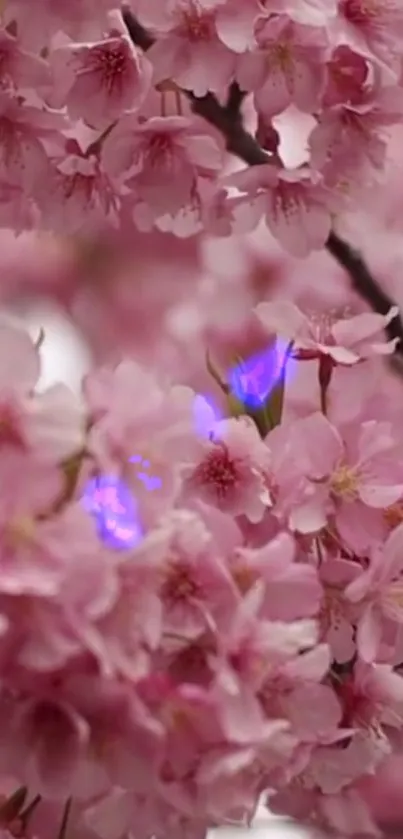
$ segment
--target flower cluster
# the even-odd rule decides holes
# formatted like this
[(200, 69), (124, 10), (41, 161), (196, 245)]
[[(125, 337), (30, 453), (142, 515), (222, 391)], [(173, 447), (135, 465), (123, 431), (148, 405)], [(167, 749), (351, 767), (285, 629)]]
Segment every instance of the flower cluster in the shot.
[[(403, 723), (403, 646), (403, 434), (392, 411), (368, 392), (342, 420), (337, 409), (338, 376), (351, 377), (367, 368), (372, 382), (381, 357), (394, 349), (381, 332), (393, 316), (364, 315), (315, 326), (295, 306), (273, 302), (259, 305), (253, 314), (265, 333), (267, 346), (275, 349), (270, 388), (259, 360), (257, 373), (246, 362), (222, 384), (230, 410), (219, 418), (210, 397), (164, 381), (130, 358), (88, 373), (80, 398), (61, 385), (38, 391), (40, 351), (17, 322), (3, 318), (0, 327), (0, 473), (5, 490), (0, 497), (0, 764), (8, 779), (0, 817), (8, 836), (39, 835), (64, 813), (63, 825), (83, 837), (122, 839), (129, 835), (200, 839), (211, 826), (250, 823), (262, 795), (273, 810), (348, 834), (377, 833), (359, 786), (398, 746)], [(297, 412), (287, 395), (287, 378), (297, 377), (307, 364), (317, 373), (317, 403), (308, 413)]]
[[(37, 227), (61, 233), (86, 233), (124, 226), (141, 231), (162, 230), (183, 238), (205, 231), (220, 236), (254, 228), (263, 217), (277, 240), (292, 253), (300, 256), (325, 245), (334, 216), (362, 201), (364, 192), (382, 176), (387, 150), (387, 129), (402, 122), (401, 69), (401, 40), (403, 33), (403, 10), (400, 0), (220, 0), (133, 0), (122, 10), (117, 0), (37, 0), (8, 0), (2, 4), (0, 38), (1, 87), (0, 102), (0, 223), (17, 231)], [(302, 116), (309, 122), (305, 162), (296, 168), (287, 168), (282, 157), (282, 120)], [(235, 141), (240, 122), (233, 103), (249, 105), (258, 138), (251, 161), (248, 149)], [(222, 134), (227, 148), (252, 165), (233, 177), (222, 174), (226, 158)]]

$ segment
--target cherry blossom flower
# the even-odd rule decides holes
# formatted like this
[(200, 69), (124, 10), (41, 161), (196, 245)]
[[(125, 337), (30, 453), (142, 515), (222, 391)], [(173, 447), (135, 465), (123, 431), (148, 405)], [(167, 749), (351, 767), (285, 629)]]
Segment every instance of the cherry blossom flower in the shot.
[(237, 77), (242, 89), (255, 91), (255, 100), (258, 111), (268, 117), (284, 111), (290, 104), (295, 104), (300, 110), (312, 113), (316, 109), (324, 84), (324, 60), (327, 50), (326, 30), (304, 26), (291, 22), (287, 16), (270, 17), (257, 30), (256, 37), (259, 49), (244, 54), (237, 63)]
[[(233, 53), (218, 36), (216, 25), (216, 5), (220, 9), (220, 2), (204, 4), (194, 0), (173, 0), (162, 13), (157, 13), (157, 25), (162, 34), (149, 51), (149, 56), (154, 68), (154, 80), (158, 83), (172, 79), (179, 85), (194, 92), (196, 96), (203, 96), (210, 90), (214, 92), (222, 91), (231, 79), (235, 64), (235, 57)], [(151, 12), (147, 4), (146, 18), (153, 20), (154, 3), (151, 3)], [(222, 9), (220, 18), (222, 22)]]
[(54, 157), (46, 177), (42, 182), (38, 183), (35, 193), (36, 202), (40, 209), (45, 227), (51, 217), (54, 229), (64, 234), (74, 235), (83, 229), (83, 217), (87, 234), (92, 235), (104, 227), (107, 221), (113, 227), (117, 227), (120, 216), (120, 205), (119, 198), (112, 186), (110, 179), (101, 168), (98, 153), (84, 152), (75, 141), (67, 141), (65, 153)]
[(153, 118), (140, 124), (132, 115), (122, 118), (103, 143), (102, 154), (102, 161), (107, 173), (114, 177), (122, 177), (127, 187), (134, 190), (138, 201), (148, 208), (154, 218), (177, 214), (183, 207), (191, 204), (198, 177), (204, 174), (215, 174), (221, 165), (222, 155), (219, 146), (211, 136), (197, 132), (188, 120), (182, 117)]
[(295, 527), (309, 533), (312, 526), (314, 531), (324, 526), (329, 516), (334, 516), (337, 530), (350, 548), (360, 554), (383, 536), (384, 530), (382, 510), (401, 495), (402, 473), (399, 461), (400, 441), (396, 439), (391, 426), (387, 423), (379, 423), (375, 420), (363, 422), (359, 430), (350, 428), (342, 438), (336, 428), (321, 414), (317, 413), (298, 422), (295, 427), (296, 447), (302, 452), (301, 467), (308, 480), (306, 502), (292, 512), (292, 521)]
[(112, 125), (115, 120), (127, 111), (138, 109), (146, 95), (151, 82), (151, 66), (146, 58), (133, 47), (128, 37), (115, 35), (93, 44), (69, 44), (52, 52), (52, 67), (54, 78), (51, 103), (54, 108), (67, 107), (70, 117), (75, 120), (82, 118), (91, 127), (102, 129)]
[(382, 331), (398, 314), (398, 307), (392, 307), (387, 315), (383, 316), (372, 313), (366, 313), (343, 319), (333, 319), (328, 315), (308, 317), (289, 301), (278, 301), (258, 304), (255, 312), (268, 332), (295, 343), (300, 352), (301, 357), (312, 358), (324, 355), (329, 357), (334, 364), (353, 365), (362, 360), (377, 354), (383, 355), (393, 353), (397, 344), (397, 339), (387, 342), (381, 342)]
[(363, 602), (364, 607), (359, 620), (357, 642), (361, 655), (365, 661), (371, 662), (375, 657), (381, 641), (384, 625), (390, 622), (395, 626), (402, 621), (401, 602), (401, 553), (400, 548), (403, 530), (401, 524), (390, 535), (385, 544), (383, 549), (379, 547), (374, 551), (368, 566), (356, 580), (351, 583), (346, 592), (346, 596), (354, 603)]
[(264, 473), (264, 459), (268, 458), (268, 453), (262, 445), (254, 425), (246, 420), (227, 420), (215, 425), (210, 441), (203, 446), (202, 453), (199, 460), (188, 474), (188, 490), (224, 511), (237, 515), (245, 514), (251, 521), (260, 521), (266, 508), (272, 503), (265, 484)]
[(363, 0), (338, 0), (338, 10), (340, 17), (340, 23), (344, 23), (344, 34), (352, 44), (356, 44), (362, 51), (369, 50), (386, 63), (396, 66), (399, 53), (399, 41), (403, 32), (403, 19), (401, 6), (397, 0), (391, 0), (387, 4), (376, 2), (370, 6)]
[(246, 212), (252, 214), (257, 223), (263, 215), (268, 227), (284, 248), (295, 256), (306, 256), (310, 251), (322, 248), (330, 231), (330, 215), (327, 205), (328, 198), (325, 190), (308, 170), (279, 170), (270, 165), (255, 166), (253, 170), (241, 172), (231, 178), (231, 183), (242, 192)]
[[(131, 0), (118, 9), (111, 0), (9, 0), (0, 5), (0, 153), (1, 299), (0, 338), (0, 817), (3, 839), (13, 837), (203, 839), (220, 826), (252, 824), (259, 801), (326, 834), (378, 836), (367, 786), (402, 744), (403, 677), (402, 562), (403, 437), (398, 308), (385, 295), (398, 299), (401, 201), (398, 195), (402, 118), (402, 8), (396, 0)], [(48, 328), (27, 331), (15, 312), (37, 319), (49, 299), (88, 344), (88, 372), (74, 393), (63, 383), (47, 383)], [(363, 252), (374, 273), (371, 313), (364, 311), (358, 293), (369, 281), (354, 247)], [(335, 243), (351, 259), (350, 282), (334, 274), (324, 248), (346, 264)], [(246, 372), (256, 366), (264, 391), (245, 394)], [(284, 376), (273, 379), (273, 345), (288, 358)]]

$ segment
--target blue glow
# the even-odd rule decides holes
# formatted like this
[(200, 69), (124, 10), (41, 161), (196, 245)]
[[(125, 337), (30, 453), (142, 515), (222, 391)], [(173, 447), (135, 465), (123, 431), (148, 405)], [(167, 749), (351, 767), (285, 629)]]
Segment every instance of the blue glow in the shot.
[(288, 343), (277, 341), (275, 345), (263, 351), (256, 354), (247, 360), (243, 361), (230, 371), (229, 384), (232, 392), (238, 400), (249, 408), (258, 409), (265, 403), (281, 375), (288, 348)]
[[(89, 514), (93, 516), (96, 522), (99, 537), (107, 546), (117, 549), (126, 549), (134, 547), (143, 537), (143, 532), (138, 520), (137, 505), (135, 498), (129, 486), (121, 479), (115, 476), (99, 476), (89, 480), (82, 497), (82, 503)], [(151, 492), (162, 487), (161, 477), (149, 475), (146, 471), (136, 471), (136, 476), (142, 483), (146, 490)], [(140, 455), (133, 455), (129, 461), (147, 469), (150, 465), (150, 460), (143, 460)]]
[(137, 506), (133, 495), (125, 482), (114, 476), (99, 476), (89, 480), (82, 498), (85, 509), (94, 517), (100, 539), (109, 547), (117, 549), (125, 549), (134, 547), (141, 539), (143, 535), (137, 516)]

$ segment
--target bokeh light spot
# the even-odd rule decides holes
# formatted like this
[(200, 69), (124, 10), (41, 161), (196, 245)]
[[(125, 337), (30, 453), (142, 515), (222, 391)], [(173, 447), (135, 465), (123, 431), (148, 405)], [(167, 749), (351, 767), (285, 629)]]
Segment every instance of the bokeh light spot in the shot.
[(82, 498), (83, 504), (88, 513), (93, 516), (96, 522), (99, 537), (107, 546), (116, 549), (126, 549), (135, 547), (143, 536), (142, 529), (138, 520), (137, 505), (130, 488), (120, 479), (115, 476), (98, 476), (89, 480)]

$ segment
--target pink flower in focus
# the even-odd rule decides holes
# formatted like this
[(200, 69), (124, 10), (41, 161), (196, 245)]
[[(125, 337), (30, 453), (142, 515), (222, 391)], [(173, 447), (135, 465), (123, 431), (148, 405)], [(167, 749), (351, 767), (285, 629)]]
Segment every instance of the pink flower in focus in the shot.
[[(154, 82), (159, 83), (172, 79), (181, 87), (192, 91), (198, 97), (203, 96), (209, 91), (218, 93), (225, 90), (233, 74), (235, 63), (235, 55), (218, 36), (216, 26), (216, 6), (222, 13), (220, 0), (214, 0), (208, 4), (194, 0), (172, 0), (165, 9), (157, 12), (159, 36), (147, 54), (154, 67)], [(153, 3), (150, 10), (146, 9), (145, 16), (152, 19)]]
[(351, 365), (377, 354), (386, 355), (394, 352), (399, 339), (386, 342), (382, 341), (382, 332), (398, 314), (398, 307), (392, 307), (387, 315), (364, 313), (344, 319), (336, 320), (326, 315), (315, 318), (304, 315), (296, 305), (287, 301), (276, 301), (258, 304), (255, 311), (259, 319), (270, 334), (274, 334), (288, 341), (293, 341), (302, 358), (312, 358), (328, 355), (334, 364)]
[(329, 47), (325, 29), (304, 26), (293, 22), (286, 16), (270, 16), (267, 21), (262, 21), (256, 29), (257, 50), (248, 52), (239, 58), (237, 65), (237, 78), (243, 90), (255, 91), (255, 100), (258, 111), (268, 118), (285, 110), (289, 105), (294, 104), (302, 111), (312, 113), (318, 106), (320, 94), (324, 86), (325, 78), (324, 72), (325, 66), (324, 61)]
[(2, 91), (0, 97), (0, 175), (7, 182), (17, 185), (30, 194), (34, 186), (47, 177), (50, 166), (47, 152), (43, 143), (45, 139), (56, 146), (60, 145), (61, 137), (59, 130), (66, 126), (62, 115), (55, 112), (45, 112), (21, 102)]
[(264, 469), (269, 454), (260, 439), (255, 425), (247, 418), (228, 420), (216, 423), (212, 432), (210, 441), (202, 445), (198, 462), (193, 466), (185, 467), (188, 478), (186, 492), (191, 490), (193, 494), (221, 510), (236, 516), (244, 515), (254, 522), (261, 520), (265, 511), (272, 503), (265, 484)]
[(321, 414), (317, 413), (296, 422), (293, 432), (295, 436), (292, 451), (300, 458), (301, 470), (308, 482), (305, 501), (291, 513), (290, 519), (294, 527), (302, 532), (314, 532), (326, 526), (329, 516), (334, 516), (339, 535), (352, 550), (361, 554), (384, 536), (384, 522), (383, 511), (401, 496), (403, 485), (403, 477), (401, 461), (401, 442), (397, 440), (390, 424), (374, 420), (364, 421), (359, 430), (350, 428), (341, 436), (335, 427)]
[(306, 256), (313, 250), (320, 250), (326, 241), (330, 232), (331, 224), (330, 213), (328, 208), (329, 196), (318, 180), (310, 171), (303, 168), (294, 170), (278, 169), (270, 164), (255, 166), (251, 169), (241, 171), (230, 178), (229, 183), (240, 190), (245, 208), (245, 215), (249, 214), (258, 221), (263, 215), (272, 234), (288, 252), (295, 256)]
[[(215, 24), (217, 33), (221, 41), (231, 50), (236, 53), (243, 53), (246, 49), (255, 47), (255, 25), (257, 20), (260, 16), (262, 11), (260, 0), (224, 0), (218, 1), (215, 16)], [(205, 6), (212, 5), (211, 0), (206, 0)]]
[(173, 216), (185, 207), (191, 205), (198, 178), (203, 175), (214, 177), (222, 166), (222, 151), (211, 135), (201, 133), (184, 117), (154, 117), (142, 123), (138, 122), (135, 117), (130, 115), (122, 118), (103, 143), (102, 154), (102, 163), (107, 173), (114, 178), (119, 178), (134, 191), (135, 198), (156, 218), (169, 214)]
[(163, 612), (163, 632), (175, 633), (185, 639), (199, 636), (211, 627), (223, 627), (228, 623), (239, 601), (239, 595), (223, 560), (217, 553), (217, 547), (203, 522), (193, 513), (183, 510), (177, 510), (169, 515), (161, 524), (137, 549), (137, 556), (144, 561), (158, 565), (159, 589)]
[(360, 103), (362, 100), (369, 73), (369, 65), (363, 56), (356, 52), (346, 45), (341, 45), (335, 49), (327, 66), (327, 83), (323, 98), (324, 105), (328, 108), (336, 105)]
[(97, 150), (84, 152), (75, 140), (67, 140), (63, 154), (53, 158), (52, 165), (43, 181), (37, 185), (35, 196), (45, 224), (51, 219), (53, 227), (62, 234), (76, 234), (84, 229), (87, 234), (94, 235), (108, 223), (114, 227), (118, 226), (119, 212), (120, 208), (119, 195), (113, 187), (111, 181), (102, 169)]
[(52, 53), (52, 67), (54, 79), (50, 101), (53, 107), (66, 106), (72, 119), (82, 119), (91, 127), (101, 129), (109, 126), (125, 112), (139, 108), (150, 87), (152, 70), (147, 58), (134, 47), (127, 36), (117, 34), (95, 44), (70, 44), (60, 47)]
[(339, 25), (344, 35), (352, 45), (357, 47), (363, 51), (368, 51), (378, 57), (384, 62), (395, 68), (399, 66), (400, 54), (400, 45), (403, 34), (403, 11), (399, 0), (374, 0), (370, 3), (366, 0), (338, 0), (338, 10), (340, 17)]
[(401, 120), (403, 106), (399, 92), (395, 87), (388, 86), (370, 89), (363, 88), (360, 100), (334, 107), (327, 110), (320, 116), (309, 138), (309, 145), (311, 165), (317, 170), (322, 170), (332, 161), (335, 165), (355, 151), (361, 157), (361, 168), (367, 179), (371, 176), (380, 175), (384, 169), (388, 143), (388, 128), (397, 121)]

